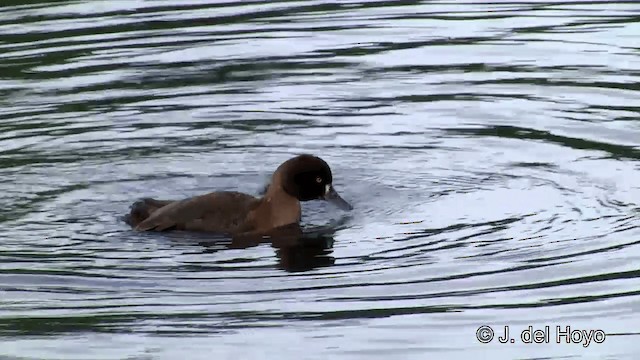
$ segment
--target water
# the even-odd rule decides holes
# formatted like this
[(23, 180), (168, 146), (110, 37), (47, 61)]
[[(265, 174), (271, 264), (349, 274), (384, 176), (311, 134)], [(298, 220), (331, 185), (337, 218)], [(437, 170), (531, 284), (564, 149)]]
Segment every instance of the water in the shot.
[[(640, 349), (640, 227), (640, 121), (640, 46), (640, 5), (634, 2), (578, 1), (563, 2), (365, 1), (182, 1), (5, 1), (0, 7), (0, 309), (0, 357), (11, 359), (204, 359), (214, 358), (345, 359), (460, 359), (480, 353), (496, 359), (568, 358), (633, 359)], [(310, 244), (290, 246), (265, 244), (244, 248), (196, 234), (137, 234), (119, 220), (138, 196), (175, 198), (230, 188), (257, 194), (278, 164), (301, 151), (320, 155), (332, 165), (337, 190), (356, 207), (349, 215), (318, 202), (304, 203), (304, 225), (309, 230)], [(556, 326), (606, 332), (606, 340), (584, 344), (556, 344)], [(549, 343), (524, 344), (519, 334), (531, 325), (533, 330), (550, 326)], [(478, 342), (475, 332), (483, 325), (493, 326), (496, 335), (489, 345)], [(507, 325), (515, 343), (498, 343)], [(316, 225), (330, 230), (317, 235)]]

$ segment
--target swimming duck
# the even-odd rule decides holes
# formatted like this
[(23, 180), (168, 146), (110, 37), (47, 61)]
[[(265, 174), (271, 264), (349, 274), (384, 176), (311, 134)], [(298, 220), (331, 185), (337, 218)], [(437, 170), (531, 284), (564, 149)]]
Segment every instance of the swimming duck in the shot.
[(333, 179), (331, 170), (328, 164), (320, 158), (309, 154), (303, 154), (285, 161), (275, 171), (264, 195), (260, 198), (244, 193), (232, 191), (219, 191), (175, 201), (144, 198), (137, 201), (132, 205), (129, 213), (125, 217), (125, 221), (136, 231), (153, 231), (182, 230), (208, 232), (233, 235), (240, 234), (255, 234), (268, 235), (273, 230), (299, 224), (301, 217), (301, 201), (320, 199), (325, 200), (344, 210), (351, 210), (352, 206), (337, 193), (332, 183)]

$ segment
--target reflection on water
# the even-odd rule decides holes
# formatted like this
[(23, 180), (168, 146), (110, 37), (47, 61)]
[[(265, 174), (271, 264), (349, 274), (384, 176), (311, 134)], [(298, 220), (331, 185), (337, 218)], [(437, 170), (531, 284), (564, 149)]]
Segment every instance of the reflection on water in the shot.
[[(0, 357), (27, 359), (122, 359), (239, 357), (322, 358), (458, 358), (481, 351), (495, 358), (633, 358), (638, 351), (640, 228), (638, 88), (640, 61), (637, 39), (640, 7), (635, 1), (500, 2), (404, 1), (331, 2), (311, 1), (189, 1), (180, 2), (4, 1), (0, 9), (0, 203)], [(215, 190), (238, 190), (258, 195), (277, 165), (297, 152), (321, 155), (332, 167), (337, 188), (355, 207), (348, 215), (318, 201), (303, 204), (303, 236), (244, 241), (180, 232), (148, 234), (133, 233), (120, 218), (138, 197), (180, 198)], [(482, 324), (519, 333), (522, 329), (562, 326), (606, 331), (607, 338), (602, 344), (521, 344), (479, 343), (475, 333)]]
[[(175, 232), (169, 235), (177, 242), (185, 243), (185, 239), (190, 239), (199, 245), (203, 247), (203, 252), (212, 254), (229, 249), (245, 249), (266, 244), (274, 248), (279, 268), (290, 272), (305, 271), (320, 267), (333, 265), (335, 258), (331, 256), (334, 239), (335, 229), (322, 227), (307, 229), (303, 234), (297, 225), (281, 228), (270, 236), (238, 235), (229, 238), (186, 232)], [(234, 259), (229, 262), (251, 262), (251, 259)]]

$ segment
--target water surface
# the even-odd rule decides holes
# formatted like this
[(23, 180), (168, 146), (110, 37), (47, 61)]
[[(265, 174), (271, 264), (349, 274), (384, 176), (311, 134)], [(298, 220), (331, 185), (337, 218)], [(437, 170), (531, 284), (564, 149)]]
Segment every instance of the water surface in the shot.
[[(0, 356), (11, 359), (339, 358), (461, 359), (479, 353), (498, 359), (568, 358), (633, 359), (640, 349), (640, 268), (640, 165), (640, 87), (640, 6), (636, 2), (582, 1), (555, 2), (383, 1), (354, 2), (290, 1), (5, 1), (0, 7), (0, 277)], [(309, 234), (305, 243), (282, 246), (266, 244), (245, 248), (197, 234), (134, 234), (119, 218), (140, 197), (178, 198), (220, 189), (259, 193), (273, 170), (283, 161), (303, 151), (321, 156), (332, 166), (336, 187), (356, 209), (346, 214), (320, 202), (304, 203), (303, 223)], [(555, 326), (606, 332), (606, 341), (588, 345), (555, 343)], [(552, 329), (549, 344), (523, 344), (518, 334), (529, 326)], [(478, 342), (475, 331), (485, 324), (497, 330), (490, 345)], [(496, 341), (506, 324), (517, 341), (511, 345)]]

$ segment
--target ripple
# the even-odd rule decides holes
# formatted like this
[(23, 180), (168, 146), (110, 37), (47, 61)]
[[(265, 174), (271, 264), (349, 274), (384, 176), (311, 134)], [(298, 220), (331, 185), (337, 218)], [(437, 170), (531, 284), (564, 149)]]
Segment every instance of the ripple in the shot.
[[(224, 357), (270, 353), (285, 357), (301, 350), (310, 357), (457, 357), (481, 351), (513, 358), (570, 358), (634, 358), (638, 304), (639, 212), (638, 161), (640, 157), (637, 96), (640, 63), (635, 40), (638, 6), (634, 1), (505, 2), (381, 1), (329, 3), (317, 1), (223, 2), (195, 1), (180, 2), (8, 2), (0, 7), (0, 164), (0, 293), (0, 336), (8, 340), (0, 354), (16, 358), (140, 358), (211, 357), (211, 350)], [(316, 153), (331, 163), (337, 188), (356, 208), (346, 215), (318, 201), (303, 204), (304, 240), (294, 244), (239, 244), (227, 239), (187, 233), (140, 234), (129, 231), (120, 218), (135, 197), (179, 198), (217, 189), (239, 190), (259, 195), (274, 168), (293, 153)], [(524, 328), (528, 325), (606, 330), (607, 342), (588, 347), (552, 344), (497, 346), (479, 344), (473, 337), (478, 326)]]

